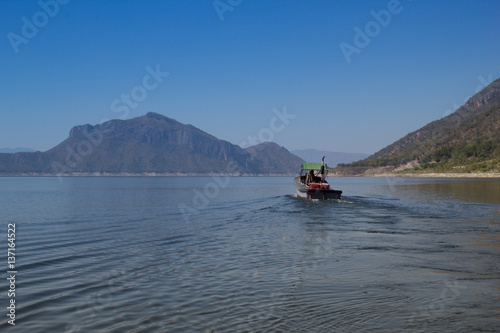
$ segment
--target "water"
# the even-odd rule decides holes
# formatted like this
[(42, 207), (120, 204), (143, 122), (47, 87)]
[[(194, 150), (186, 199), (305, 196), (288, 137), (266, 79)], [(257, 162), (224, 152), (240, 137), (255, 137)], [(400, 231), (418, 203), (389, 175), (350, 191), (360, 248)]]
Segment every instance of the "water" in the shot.
[[(292, 178), (132, 178), (65, 178), (61, 183), (55, 178), (0, 178), (0, 214), (5, 232), (9, 223), (16, 223), (16, 330), (20, 332), (390, 332), (497, 332), (500, 322), (500, 179), (330, 178), (333, 187), (344, 190), (343, 200), (312, 202), (296, 198)], [(3, 278), (1, 304), (4, 310), (0, 330), (7, 327), (8, 286)], [(4, 258), (4, 276), (8, 269)]]

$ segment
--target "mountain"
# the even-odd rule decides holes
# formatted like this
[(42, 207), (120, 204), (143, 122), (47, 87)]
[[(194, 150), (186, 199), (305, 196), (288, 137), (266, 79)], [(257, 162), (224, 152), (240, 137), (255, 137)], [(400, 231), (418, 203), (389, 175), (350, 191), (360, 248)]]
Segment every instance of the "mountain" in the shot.
[(27, 152), (35, 152), (35, 150), (30, 148), (22, 147), (17, 147), (15, 148), (0, 148), (0, 153), (10, 153)]
[(499, 171), (500, 161), (500, 103), (495, 105), (488, 110), (470, 119), (462, 124), (454, 131), (447, 136), (443, 143), (431, 151), (418, 158), (418, 164), (415, 169), (417, 171), (445, 171), (478, 172)]
[(369, 156), (368, 154), (358, 153), (350, 153), (338, 152), (322, 151), (314, 149), (303, 149), (297, 150), (290, 151), (295, 155), (301, 158), (306, 161), (311, 162), (321, 162), (322, 157), (325, 156), (325, 161), (329, 167), (334, 167), (341, 163), (352, 163), (350, 162), (361, 160)]
[(500, 109), (500, 79), (497, 79), (471, 98), (453, 113), (441, 119), (432, 122), (406, 136), (363, 160), (346, 165), (342, 165), (334, 172), (341, 173), (362, 173), (373, 167), (383, 167), (386, 171), (406, 169), (416, 171), (430, 170), (437, 171), (467, 172), (479, 170), (484, 171), (498, 170), (500, 131), (499, 115)]
[(245, 149), (253, 158), (253, 162), (258, 168), (258, 172), (263, 174), (272, 173), (283, 173), (292, 174), (297, 172), (304, 161), (299, 157), (296, 156), (283, 147), (271, 142), (265, 142)]
[[(258, 148), (252, 154), (238, 146), (217, 138), (191, 125), (187, 125), (157, 113), (149, 113), (143, 116), (127, 120), (113, 120), (94, 126), (88, 124), (72, 127), (68, 138), (55, 147), (45, 152), (6, 154), (0, 154), (0, 174), (111, 174), (142, 174), (146, 173), (167, 174), (201, 174), (221, 173), (238, 175), (270, 173), (279, 174), (291, 173), (290, 161), (296, 157), (284, 149), (276, 156), (268, 152), (277, 148), (271, 144)], [(295, 165), (293, 172), (297, 169)]]

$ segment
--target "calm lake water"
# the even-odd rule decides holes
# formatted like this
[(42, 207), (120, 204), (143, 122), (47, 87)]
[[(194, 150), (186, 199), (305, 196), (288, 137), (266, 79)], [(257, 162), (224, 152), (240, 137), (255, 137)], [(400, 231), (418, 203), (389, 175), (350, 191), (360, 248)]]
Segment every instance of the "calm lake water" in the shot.
[[(32, 178), (0, 178), (0, 214), (4, 232), (4, 277), (7, 277), (7, 224), (16, 224), (16, 327), (10, 330), (20, 332), (382, 332), (499, 332), (500, 323), (500, 179), (352, 178), (329, 178), (333, 187), (345, 191), (341, 201), (311, 202), (296, 198), (292, 178), (211, 178), (163, 177), (111, 178)], [(8, 284), (3, 277), (1, 303), (3, 311), (0, 330), (7, 328)]]

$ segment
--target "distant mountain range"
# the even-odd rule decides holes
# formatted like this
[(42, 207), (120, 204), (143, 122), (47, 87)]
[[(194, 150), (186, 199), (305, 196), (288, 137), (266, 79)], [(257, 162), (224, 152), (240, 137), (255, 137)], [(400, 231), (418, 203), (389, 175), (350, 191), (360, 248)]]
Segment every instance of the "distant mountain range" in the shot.
[(46, 152), (18, 152), (21, 148), (11, 149), (0, 153), (0, 176), (37, 175), (203, 175), (219, 174), (240, 175), (294, 175), (303, 161), (320, 162), (322, 156), (326, 156), (326, 163), (331, 167), (337, 165), (329, 174), (344, 175), (369, 175), (388, 172), (500, 172), (500, 78), (468, 100), (464, 105), (448, 116), (430, 123), (366, 158), (365, 154), (336, 153), (309, 149), (292, 151), (295, 155), (274, 143), (267, 142), (245, 149), (215, 137), (191, 125), (186, 125), (158, 113), (149, 113), (143, 116), (127, 120), (113, 120), (94, 126), (88, 124), (73, 127), (67, 139)]
[(215, 137), (191, 125), (186, 125), (157, 113), (149, 113), (143, 116), (127, 120), (113, 120), (94, 126), (87, 124), (72, 128), (67, 139), (55, 147), (45, 152), (20, 152), (12, 154), (0, 154), (0, 175), (63, 175), (88, 174), (92, 175), (107, 174), (187, 174), (203, 175), (214, 174), (251, 175), (290, 175), (296, 173), (303, 160), (274, 143), (264, 143), (245, 149)]
[(292, 150), (291, 152), (295, 155), (301, 158), (306, 161), (315, 162), (321, 162), (322, 157), (325, 156), (325, 163), (330, 167), (334, 167), (342, 163), (349, 163), (367, 158), (370, 155), (361, 153), (352, 153), (336, 152), (324, 151), (313, 149), (303, 149), (299, 150)]
[(441, 119), (432, 122), (406, 136), (363, 160), (349, 164), (341, 165), (333, 171), (339, 175), (366, 174), (372, 173), (377, 169), (383, 172), (390, 172), (394, 171), (407, 172), (500, 172), (500, 79), (497, 79), (472, 97), (462, 106), (453, 113)]
[(15, 148), (0, 148), (0, 153), (9, 153), (26, 152), (35, 152), (35, 150), (30, 148), (22, 147), (17, 147)]

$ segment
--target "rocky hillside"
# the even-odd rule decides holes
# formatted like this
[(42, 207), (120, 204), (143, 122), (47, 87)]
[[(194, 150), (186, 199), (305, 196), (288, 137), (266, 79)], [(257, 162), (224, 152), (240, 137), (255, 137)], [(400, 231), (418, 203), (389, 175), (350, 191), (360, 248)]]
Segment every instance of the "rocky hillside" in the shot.
[[(500, 137), (498, 118), (500, 99), (500, 79), (498, 79), (469, 99), (464, 105), (448, 116), (430, 123), (423, 127), (407, 135), (401, 139), (363, 160), (349, 164), (341, 165), (334, 172), (341, 174), (363, 173), (371, 168), (383, 167), (384, 171), (407, 168), (415, 170), (432, 169), (436, 171), (469, 171), (477, 169), (476, 163), (482, 163), (480, 169), (484, 171), (496, 169), (495, 160), (500, 157), (498, 149)], [(487, 162), (487, 167), (482, 164)]]
[(500, 103), (488, 110), (470, 119), (459, 126), (458, 129), (449, 134), (441, 144), (433, 150), (418, 158), (415, 170), (420, 171), (430, 170), (435, 171), (480, 172), (499, 171), (500, 161)]

